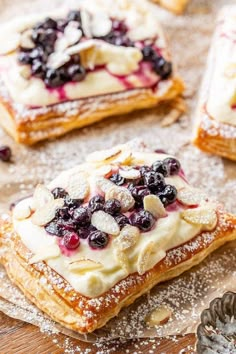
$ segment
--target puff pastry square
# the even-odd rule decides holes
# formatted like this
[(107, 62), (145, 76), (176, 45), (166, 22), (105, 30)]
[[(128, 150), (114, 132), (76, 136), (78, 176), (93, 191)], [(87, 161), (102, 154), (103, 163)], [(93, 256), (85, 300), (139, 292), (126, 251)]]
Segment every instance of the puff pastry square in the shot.
[(200, 262), (213, 251), (225, 243), (236, 238), (236, 216), (226, 213), (221, 206), (209, 199), (206, 194), (190, 186), (187, 182), (179, 161), (173, 157), (162, 153), (153, 153), (135, 142), (131, 142), (125, 145), (120, 145), (108, 150), (100, 151), (89, 155), (85, 163), (61, 174), (47, 186), (39, 185), (32, 196), (16, 204), (11, 215), (1, 217), (0, 222), (0, 261), (5, 267), (10, 278), (23, 292), (26, 296), (51, 318), (68, 328), (83, 333), (91, 332), (101, 327), (119, 312), (123, 307), (127, 306), (158, 283), (175, 277)]
[(183, 12), (189, 1), (190, 0), (151, 0), (155, 2), (156, 2), (162, 6), (178, 15), (183, 13)]
[(108, 116), (126, 113), (138, 109), (153, 107), (161, 101), (173, 100), (183, 92), (183, 83), (175, 74), (168, 48), (163, 32), (158, 22), (158, 11), (152, 4), (137, 0), (123, 0), (115, 2), (111, 0), (93, 0), (80, 3), (81, 8), (74, 10), (59, 10), (49, 14), (34, 15), (16, 19), (1, 27), (0, 72), (0, 123), (19, 143), (32, 144), (44, 139), (59, 136), (73, 129), (85, 126)]
[(207, 67), (200, 94), (196, 117), (196, 124), (194, 138), (194, 144), (204, 151), (213, 153), (236, 161), (236, 38), (235, 34), (236, 30), (236, 6), (227, 6), (222, 9), (219, 16), (216, 29), (208, 59)]

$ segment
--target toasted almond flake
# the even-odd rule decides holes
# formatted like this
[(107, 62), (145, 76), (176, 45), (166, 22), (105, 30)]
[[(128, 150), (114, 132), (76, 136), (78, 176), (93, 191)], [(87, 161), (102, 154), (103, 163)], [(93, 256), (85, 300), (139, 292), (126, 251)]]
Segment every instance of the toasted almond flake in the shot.
[(177, 198), (182, 204), (190, 206), (193, 205), (197, 205), (206, 200), (207, 199), (207, 195), (203, 192), (200, 190), (196, 188), (186, 187), (187, 188), (183, 188), (178, 191)]
[(18, 220), (22, 220), (27, 218), (31, 215), (32, 211), (31, 209), (29, 199), (22, 201), (15, 206), (13, 210), (13, 218), (17, 219)]
[(144, 208), (145, 210), (150, 212), (155, 218), (162, 217), (166, 215), (167, 215), (166, 211), (159, 197), (151, 194), (144, 197), (143, 202)]
[(112, 28), (112, 22), (106, 14), (102, 13), (97, 13), (93, 18), (92, 22), (91, 23), (91, 29), (93, 36), (98, 37), (106, 36), (111, 30)]
[(72, 262), (68, 265), (68, 269), (72, 271), (79, 272), (81, 272), (95, 270), (101, 269), (103, 266), (100, 262), (96, 262), (92, 260), (88, 259), (82, 259)]
[(32, 35), (33, 31), (30, 29), (28, 30), (27, 30), (21, 34), (20, 40), (20, 44), (22, 48), (31, 49), (35, 47), (35, 44), (32, 39)]
[(111, 199), (116, 199), (120, 202), (121, 206), (121, 211), (124, 212), (128, 211), (130, 209), (134, 206), (135, 202), (134, 198), (133, 197), (128, 189), (124, 187), (121, 187), (114, 185), (112, 187), (107, 190), (105, 194), (105, 198), (106, 200)]
[(113, 251), (116, 258), (116, 259), (123, 269), (127, 271), (128, 273), (129, 267), (128, 258), (126, 254), (125, 254), (123, 250), (118, 247), (115, 247)]
[(33, 196), (33, 199), (32, 206), (34, 210), (42, 208), (46, 204), (53, 201), (54, 199), (54, 197), (50, 190), (43, 185), (40, 184), (36, 186)]
[(70, 60), (70, 56), (65, 53), (59, 52), (55, 52), (51, 54), (50, 54), (48, 58), (47, 64), (50, 68), (55, 69), (57, 69), (62, 66)]
[(111, 181), (108, 179), (101, 177), (96, 176), (95, 179), (95, 183), (98, 189), (102, 190), (101, 191), (105, 193), (113, 187), (116, 185)]
[(31, 219), (32, 223), (39, 226), (43, 226), (50, 222), (55, 216), (57, 209), (61, 208), (64, 204), (64, 200), (62, 199), (56, 199), (52, 201), (51, 201), (44, 205), (44, 207), (38, 209), (38, 207), (35, 212), (32, 216)]
[(123, 169), (125, 168), (121, 168), (119, 169), (119, 173), (123, 178), (130, 179), (135, 179), (140, 178), (141, 174), (140, 176), (140, 171), (136, 169), (131, 168)]
[(66, 190), (71, 198), (74, 199), (84, 199), (88, 196), (89, 192), (89, 184), (87, 178), (87, 174), (86, 174), (82, 172), (78, 172), (76, 175), (72, 175), (68, 178)]
[(109, 214), (103, 211), (97, 211), (93, 213), (91, 220), (91, 224), (99, 230), (108, 234), (113, 235), (115, 236), (119, 234), (120, 230), (120, 228), (118, 224), (114, 218)]
[(110, 174), (112, 170), (112, 166), (110, 165), (105, 165), (100, 167), (96, 169), (95, 168), (94, 174), (98, 176), (105, 176), (109, 174), (109, 172)]
[(209, 206), (204, 206), (206, 207), (201, 207), (193, 209), (189, 209), (185, 210), (181, 213), (182, 218), (187, 222), (194, 224), (200, 225), (204, 226), (207, 230), (213, 229), (216, 226), (217, 222), (217, 216), (215, 210), (213, 209)]
[(172, 312), (171, 310), (165, 307), (160, 307), (155, 309), (145, 318), (145, 322), (149, 327), (153, 327), (157, 326), (162, 325), (168, 322), (169, 319), (171, 318)]
[(31, 77), (31, 70), (29, 66), (27, 65), (21, 65), (19, 68), (19, 72), (20, 76), (27, 80)]
[(42, 250), (39, 250), (35, 255), (30, 258), (28, 262), (29, 264), (33, 264), (38, 262), (50, 259), (58, 257), (60, 254), (60, 248), (56, 245), (52, 245)]
[(122, 151), (119, 146), (116, 147), (112, 148), (113, 149), (105, 150), (95, 151), (95, 152), (88, 155), (86, 160), (89, 162), (104, 162), (104, 161), (116, 158)]
[(97, 42), (94, 40), (90, 40), (76, 44), (75, 45), (68, 48), (65, 51), (66, 54), (71, 56), (72, 55), (80, 53), (89, 49), (92, 48), (97, 45)]
[(112, 162), (115, 164), (120, 164), (127, 165), (131, 163), (132, 159), (132, 153), (129, 151), (127, 151), (125, 150), (121, 152)]
[(83, 10), (79, 13), (81, 13), (81, 17), (82, 27), (84, 33), (87, 38), (91, 38), (92, 37), (91, 26), (91, 15), (85, 10)]
[(127, 250), (134, 246), (137, 242), (140, 236), (140, 232), (138, 228), (134, 226), (129, 225), (125, 225), (127, 226), (124, 226), (119, 235), (114, 241), (116, 247), (123, 251)]
[(4, 38), (1, 38), (0, 55), (4, 55), (9, 53), (12, 52), (18, 48), (20, 44), (20, 40), (21, 36), (19, 33), (4, 33), (5, 39), (4, 41)]
[(150, 260), (151, 260), (151, 253), (153, 252), (154, 246), (154, 242), (152, 241), (148, 243), (140, 253), (138, 257), (137, 268), (139, 274), (141, 275), (143, 274), (153, 266)]
[(72, 21), (65, 27), (64, 34), (65, 36), (69, 45), (73, 45), (81, 39), (82, 35), (82, 31), (79, 29), (75, 27), (76, 25), (77, 27), (78, 23), (74, 21)]

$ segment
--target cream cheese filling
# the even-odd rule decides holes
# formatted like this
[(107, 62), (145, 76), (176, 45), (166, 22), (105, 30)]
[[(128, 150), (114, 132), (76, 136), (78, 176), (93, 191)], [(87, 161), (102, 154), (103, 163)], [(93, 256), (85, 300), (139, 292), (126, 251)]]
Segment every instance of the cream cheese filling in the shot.
[[(141, 233), (135, 245), (126, 252), (128, 263), (126, 270), (120, 263), (116, 255), (116, 246), (115, 242), (116, 236), (110, 236), (110, 242), (104, 249), (94, 250), (89, 247), (87, 240), (82, 240), (78, 249), (69, 256), (61, 253), (58, 246), (58, 237), (48, 235), (44, 228), (33, 224), (30, 217), (25, 219), (20, 220), (13, 216), (14, 228), (25, 246), (34, 254), (40, 253), (46, 257), (45, 262), (60, 275), (69, 282), (74, 289), (83, 295), (92, 298), (101, 295), (130, 274), (137, 272), (139, 268), (140, 256), (146, 252), (150, 247), (148, 269), (150, 269), (165, 257), (166, 251), (188, 241), (204, 230), (204, 226), (200, 224), (195, 224), (187, 222), (181, 218), (181, 211), (185, 208), (179, 205), (171, 211), (167, 211), (167, 216), (158, 219), (153, 229), (145, 233)], [(99, 169), (101, 169), (101, 163), (98, 164), (89, 162), (63, 173), (50, 184), (50, 188), (64, 186), (64, 182), (68, 175), (72, 175), (76, 176), (76, 172), (84, 169), (88, 175), (91, 187), (90, 194), (94, 195), (94, 187), (92, 182)], [(129, 164), (136, 165), (151, 165), (154, 161), (164, 159), (168, 155), (143, 152), (132, 153), (132, 160)], [(99, 265), (94, 269), (74, 270), (70, 268), (70, 264), (81, 259), (91, 260)], [(190, 188), (188, 184), (179, 176), (174, 176), (166, 178), (166, 182), (176, 186), (177, 190), (184, 188)], [(17, 207), (19, 209), (32, 204), (32, 197), (19, 203)], [(47, 256), (47, 250), (54, 250), (51, 257)], [(200, 208), (201, 204), (197, 206)]]

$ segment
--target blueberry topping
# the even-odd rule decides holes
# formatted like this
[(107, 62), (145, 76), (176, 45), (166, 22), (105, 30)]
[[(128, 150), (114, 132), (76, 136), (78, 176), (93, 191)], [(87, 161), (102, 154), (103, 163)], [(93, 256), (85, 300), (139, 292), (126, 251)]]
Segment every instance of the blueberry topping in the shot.
[(20, 53), (19, 51), (18, 58), (17, 56), (19, 62), (22, 64), (27, 64), (25, 65), (31, 64), (32, 60), (30, 54), (30, 52), (26, 51), (21, 51)]
[(78, 247), (80, 243), (80, 239), (77, 233), (67, 231), (69, 232), (65, 233), (63, 240), (64, 244), (64, 246), (68, 249), (74, 249), (78, 248)]
[(123, 214), (117, 214), (119, 215), (115, 215), (115, 219), (116, 221), (120, 227), (122, 229), (125, 225), (130, 224), (130, 222), (128, 218), (128, 217)]
[(119, 185), (119, 186), (124, 184), (125, 182), (125, 178), (124, 178), (117, 173), (115, 174), (113, 174), (110, 178), (111, 181), (117, 185)]
[(133, 197), (135, 200), (137, 206), (138, 206), (142, 205), (143, 199), (146, 196), (150, 194), (150, 190), (145, 186), (135, 186), (131, 191), (131, 193)]
[(49, 45), (53, 48), (55, 42), (57, 38), (57, 34), (55, 30), (51, 29), (39, 29), (33, 31), (32, 36), (33, 41), (37, 44), (43, 45), (44, 46)]
[(32, 64), (31, 71), (33, 76), (34, 75), (36, 77), (43, 79), (45, 75), (46, 65), (44, 64), (39, 60), (35, 59)]
[(57, 22), (51, 18), (49, 17), (48, 17), (42, 22), (37, 23), (34, 27), (35, 31), (36, 30), (41, 28), (46, 29), (52, 28), (50, 29), (56, 29), (57, 27)]
[(11, 158), (12, 154), (10, 147), (6, 146), (0, 146), (0, 160), (4, 162), (9, 162)]
[(147, 166), (143, 165), (145, 166), (141, 166), (139, 170), (142, 177), (143, 176), (145, 176), (143, 175), (147, 172), (150, 172), (151, 171), (151, 167)]
[(65, 198), (68, 194), (65, 190), (65, 189), (58, 187), (56, 189), (55, 187), (52, 191), (52, 193), (55, 199), (61, 198)]
[(167, 167), (169, 170), (169, 174), (172, 175), (177, 175), (179, 173), (181, 166), (180, 162), (177, 159), (173, 158), (167, 158), (163, 160), (163, 162)]
[(81, 206), (81, 207), (78, 208), (74, 210), (73, 214), (73, 218), (80, 226), (84, 226), (90, 223), (91, 219), (91, 213), (89, 209)]
[(142, 210), (138, 212), (134, 212), (130, 217), (130, 221), (132, 225), (137, 227), (141, 230), (145, 232), (145, 231), (149, 231), (151, 229), (155, 222), (155, 220), (153, 216), (150, 212), (143, 210)]
[(46, 71), (45, 82), (46, 86), (53, 88), (59, 87), (60, 86), (64, 84), (67, 80), (67, 74), (65, 68), (61, 67), (56, 70), (54, 69), (49, 69)]
[(70, 198), (68, 194), (65, 197), (65, 205), (69, 207), (71, 209), (75, 209), (79, 207), (82, 203), (83, 201), (79, 199), (74, 199)]
[(59, 236), (57, 237), (62, 237), (63, 235), (63, 230), (59, 225), (57, 221), (52, 221), (46, 225), (45, 228), (46, 232), (50, 234), (50, 235)]
[(68, 14), (67, 18), (69, 22), (70, 21), (76, 21), (80, 23), (81, 23), (81, 16), (80, 11), (76, 10), (71, 10)]
[(30, 56), (31, 60), (37, 59), (42, 62), (46, 62), (47, 58), (47, 54), (45, 52), (42, 47), (37, 47), (31, 51)]
[(154, 49), (149, 45), (147, 45), (143, 47), (142, 52), (143, 56), (143, 60), (147, 61), (151, 61), (156, 57), (156, 53)]
[(88, 239), (88, 242), (91, 248), (96, 249), (101, 249), (105, 248), (109, 241), (109, 236), (105, 233), (101, 231), (97, 230), (92, 232), (91, 232)]
[(172, 203), (176, 200), (177, 195), (177, 191), (175, 187), (171, 185), (166, 185), (163, 191), (160, 193), (158, 195), (160, 199), (165, 207)]
[(79, 81), (83, 80), (86, 75), (86, 70), (81, 65), (77, 64), (72, 64), (74, 65), (69, 66), (68, 71), (68, 75), (71, 81), (75, 82), (79, 82)]
[(58, 209), (57, 213), (57, 217), (62, 218), (64, 220), (69, 220), (71, 216), (70, 213), (70, 209), (66, 206), (63, 207), (59, 209)]
[(152, 166), (152, 169), (156, 172), (160, 173), (161, 174), (165, 177), (167, 177), (169, 173), (169, 169), (167, 165), (167, 163), (166, 165), (163, 161), (157, 160), (159, 161), (154, 162)]
[(78, 231), (79, 237), (82, 239), (87, 239), (90, 234), (92, 231), (96, 231), (96, 228), (90, 225), (89, 227), (83, 228), (79, 228)]
[(155, 60), (153, 62), (153, 68), (156, 73), (163, 79), (166, 79), (171, 75), (172, 71), (172, 66), (171, 62), (166, 61), (163, 57), (159, 57), (157, 56)]
[(112, 215), (116, 215), (116, 214), (120, 213), (121, 207), (121, 206), (120, 202), (116, 199), (110, 199), (106, 201), (104, 208), (105, 212), (106, 212)]
[(89, 204), (88, 203), (89, 208), (92, 213), (99, 210), (103, 210), (104, 208), (105, 199), (102, 196), (98, 195), (90, 199)]
[(144, 176), (144, 184), (153, 192), (163, 191), (165, 185), (165, 181), (163, 175), (157, 172), (153, 171), (149, 172), (147, 172)]
[(64, 233), (67, 231), (76, 232), (77, 228), (76, 225), (72, 219), (66, 220), (65, 220), (61, 218), (60, 217), (57, 221), (58, 224), (61, 229), (62, 229)]

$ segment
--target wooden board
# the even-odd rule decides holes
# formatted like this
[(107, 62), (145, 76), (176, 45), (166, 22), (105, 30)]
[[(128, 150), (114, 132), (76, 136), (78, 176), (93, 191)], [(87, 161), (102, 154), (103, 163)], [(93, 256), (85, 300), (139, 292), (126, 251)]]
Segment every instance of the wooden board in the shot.
[[(107, 353), (109, 349), (97, 348), (87, 343), (83, 343), (76, 340), (69, 340), (70, 346), (64, 335), (46, 335), (40, 332), (38, 328), (29, 324), (16, 320), (10, 318), (0, 312), (0, 354), (24, 354), (28, 353), (33, 354), (58, 354), (67, 353), (71, 354), (82, 353), (87, 349), (86, 354), (103, 353)], [(114, 349), (111, 353), (143, 353), (152, 354), (156, 353), (165, 354), (180, 354), (178, 353), (187, 354), (194, 353), (195, 335), (190, 334), (173, 341), (173, 339), (163, 340), (158, 344), (158, 339), (147, 344), (141, 344), (135, 341), (127, 343), (118, 348)], [(78, 345), (81, 351), (75, 349)], [(90, 347), (91, 351), (87, 352)]]

